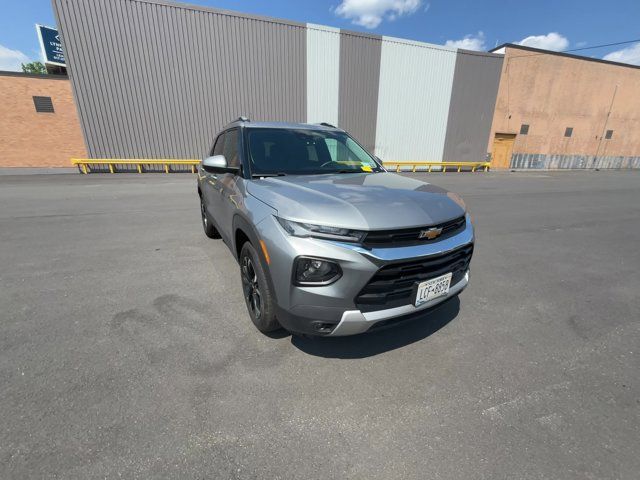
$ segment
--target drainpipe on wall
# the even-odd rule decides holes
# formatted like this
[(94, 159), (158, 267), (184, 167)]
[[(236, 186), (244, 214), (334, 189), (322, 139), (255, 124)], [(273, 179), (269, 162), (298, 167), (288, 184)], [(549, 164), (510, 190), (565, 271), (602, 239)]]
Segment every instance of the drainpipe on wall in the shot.
[(600, 150), (603, 139), (605, 135), (608, 122), (612, 109), (615, 98), (617, 91), (618, 85), (616, 85), (613, 93), (612, 98), (608, 112), (605, 121), (604, 125), (598, 144), (595, 156), (594, 157), (592, 165), (592, 168), (595, 168), (597, 160)]

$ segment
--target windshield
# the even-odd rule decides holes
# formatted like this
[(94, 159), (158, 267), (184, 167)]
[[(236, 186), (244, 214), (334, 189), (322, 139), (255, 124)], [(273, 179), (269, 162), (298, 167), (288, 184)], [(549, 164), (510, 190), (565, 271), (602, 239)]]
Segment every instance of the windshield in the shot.
[(317, 130), (293, 129), (273, 129), (262, 128), (258, 129), (250, 129), (248, 133), (248, 148), (252, 174), (257, 175), (338, 173), (377, 172), (381, 171), (380, 167), (369, 154), (344, 132), (337, 132)]

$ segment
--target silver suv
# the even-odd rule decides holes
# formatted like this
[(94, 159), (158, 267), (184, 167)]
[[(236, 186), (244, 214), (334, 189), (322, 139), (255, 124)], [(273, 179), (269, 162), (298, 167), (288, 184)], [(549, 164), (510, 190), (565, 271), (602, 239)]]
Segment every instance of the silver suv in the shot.
[(242, 116), (219, 134), (210, 153), (199, 165), (198, 186), (204, 231), (209, 238), (222, 238), (239, 261), (243, 292), (251, 320), (262, 333), (282, 327), (297, 334), (332, 336), (357, 334), (420, 314), (463, 291), (469, 281), (469, 267), (474, 245), (474, 229), (462, 200), (458, 195), (416, 179), (387, 172), (379, 160), (368, 153), (347, 133), (328, 124), (314, 125), (252, 122)]

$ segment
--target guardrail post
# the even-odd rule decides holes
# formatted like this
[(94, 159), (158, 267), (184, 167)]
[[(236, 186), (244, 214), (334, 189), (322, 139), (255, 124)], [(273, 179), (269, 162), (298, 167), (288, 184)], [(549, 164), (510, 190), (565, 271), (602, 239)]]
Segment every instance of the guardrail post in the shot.
[(114, 172), (113, 164), (109, 163), (109, 170), (112, 175)]

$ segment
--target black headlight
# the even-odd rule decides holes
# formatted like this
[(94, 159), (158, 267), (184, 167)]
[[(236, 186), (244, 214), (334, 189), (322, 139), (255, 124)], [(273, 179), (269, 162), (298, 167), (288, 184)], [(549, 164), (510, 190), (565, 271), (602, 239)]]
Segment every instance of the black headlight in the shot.
[(334, 282), (340, 278), (342, 274), (342, 270), (338, 264), (330, 260), (308, 257), (298, 257), (295, 261), (293, 275), (293, 284), (301, 286), (317, 286), (328, 285)]

